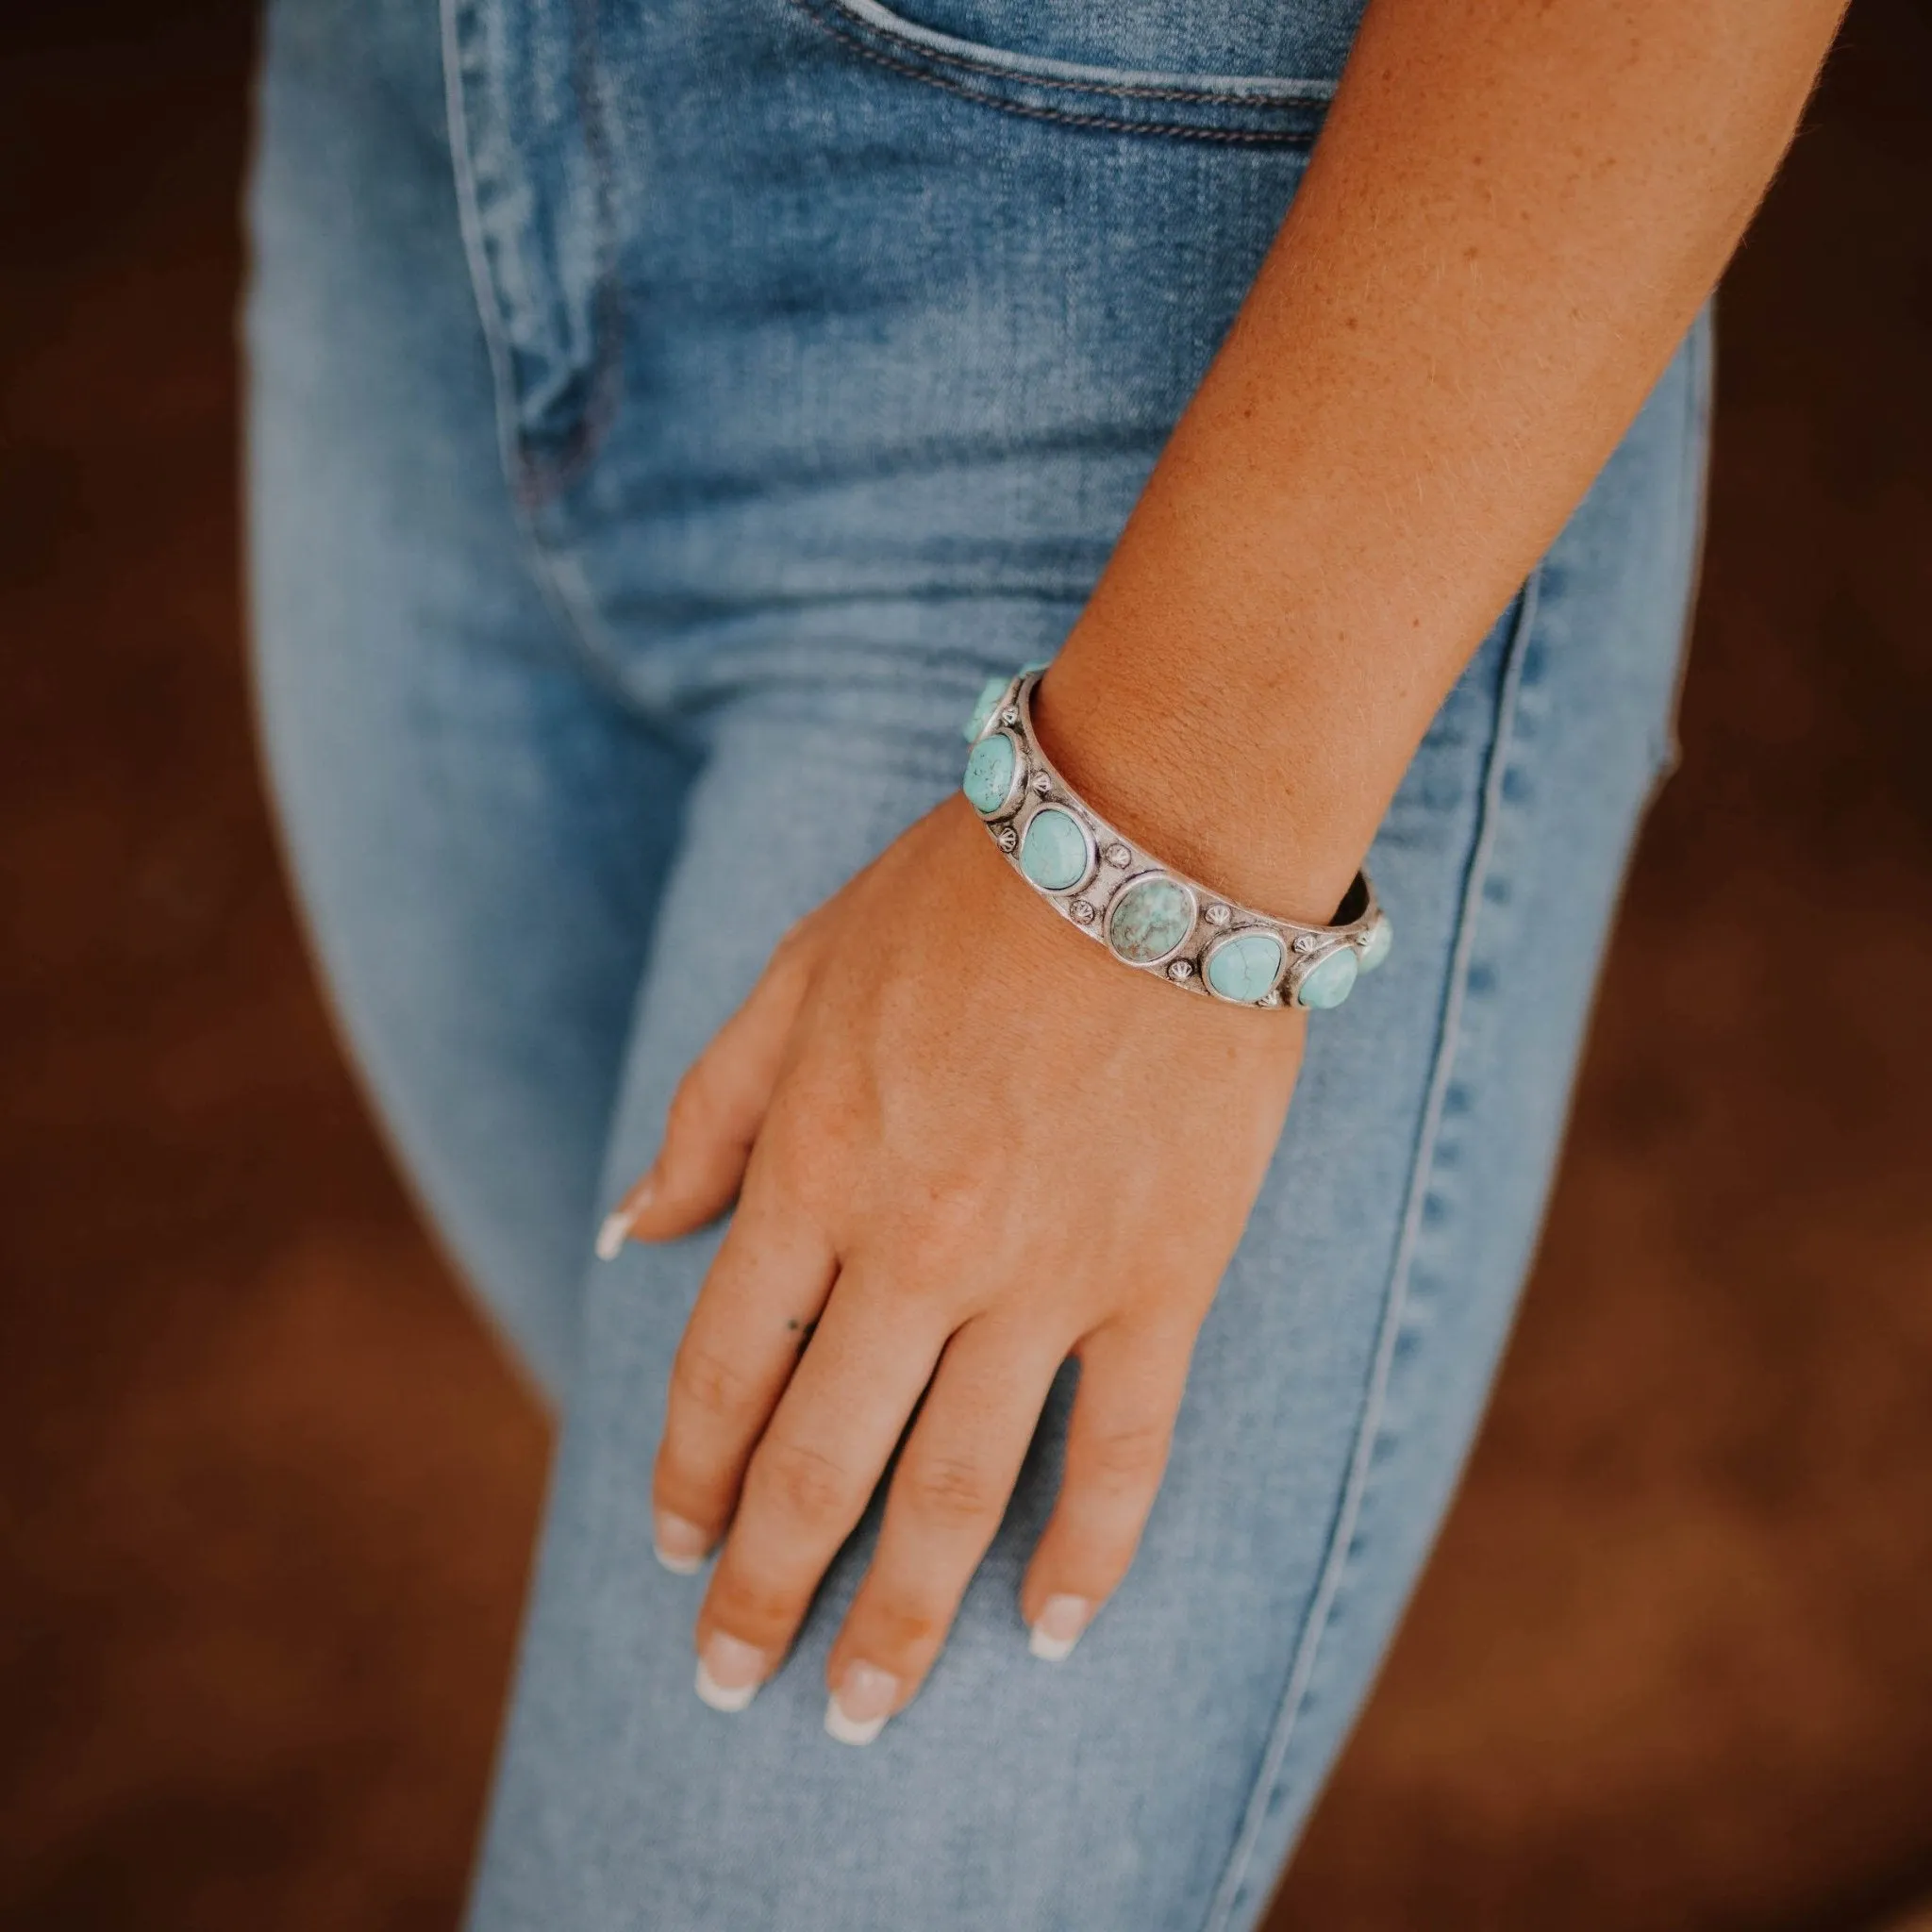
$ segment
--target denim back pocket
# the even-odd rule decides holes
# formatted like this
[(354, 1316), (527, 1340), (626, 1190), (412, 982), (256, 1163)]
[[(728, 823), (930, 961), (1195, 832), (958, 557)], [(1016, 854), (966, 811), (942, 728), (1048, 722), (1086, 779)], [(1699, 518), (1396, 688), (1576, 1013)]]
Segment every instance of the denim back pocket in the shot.
[(1355, 0), (903, 0), (908, 10), (893, 10), (874, 0), (789, 0), (853, 55), (910, 79), (1030, 118), (1075, 126), (1229, 142), (1307, 145), (1318, 132), (1360, 14)]

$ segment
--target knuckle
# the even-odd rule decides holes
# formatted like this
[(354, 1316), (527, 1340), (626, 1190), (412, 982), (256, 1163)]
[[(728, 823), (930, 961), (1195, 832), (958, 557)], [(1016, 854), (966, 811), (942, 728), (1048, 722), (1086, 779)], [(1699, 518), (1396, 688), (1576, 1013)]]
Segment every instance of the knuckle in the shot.
[(674, 1363), (672, 1385), (674, 1400), (711, 1418), (737, 1418), (755, 1406), (758, 1391), (753, 1378), (735, 1363), (710, 1350), (688, 1344), (679, 1350)]
[(974, 1149), (923, 1145), (897, 1147), (892, 1196), (895, 1207), (894, 1224), (899, 1245), (909, 1260), (945, 1271), (980, 1250), (990, 1222), (996, 1218), (1002, 1204), (987, 1165)]
[(769, 1158), (775, 1174), (798, 1200), (822, 1206), (851, 1205), (854, 1173), (858, 1172), (871, 1142), (849, 1092), (844, 1091), (830, 1072), (808, 1056), (791, 1066), (772, 1103), (758, 1144), (761, 1158)]
[(908, 1463), (902, 1472), (908, 1505), (917, 1514), (944, 1525), (976, 1524), (998, 1513), (1004, 1501), (995, 1479), (984, 1466), (963, 1457), (931, 1456)]
[(870, 1236), (862, 1254), (873, 1291), (896, 1307), (911, 1307), (945, 1315), (948, 1332), (957, 1325), (965, 1308), (983, 1299), (975, 1293), (973, 1228), (985, 1229), (986, 1216), (928, 1208), (926, 1196), (918, 1189), (894, 1188), (887, 1201), (868, 1193), (865, 1202)]
[(1084, 1458), (1086, 1474), (1098, 1487), (1110, 1491), (1139, 1491), (1156, 1484), (1164, 1469), (1170, 1443), (1170, 1427), (1163, 1422), (1149, 1422), (1111, 1426), (1096, 1431), (1089, 1441)]
[(797, 1593), (772, 1584), (752, 1574), (737, 1569), (718, 1573), (706, 1607), (707, 1616), (726, 1629), (756, 1643), (787, 1632), (799, 1621), (804, 1606)]
[(854, 1486), (844, 1469), (833, 1458), (808, 1443), (792, 1441), (768, 1441), (754, 1460), (754, 1479), (769, 1497), (797, 1521), (809, 1527), (830, 1524), (842, 1518), (849, 1510)]
[(825, 1206), (841, 1198), (839, 1150), (832, 1132), (812, 1119), (808, 1099), (803, 1103), (797, 1091), (781, 1092), (758, 1141), (753, 1158), (763, 1180), (774, 1186), (787, 1201), (822, 1214)]
[(863, 1607), (864, 1638), (862, 1648), (867, 1656), (889, 1661), (922, 1656), (935, 1648), (944, 1636), (949, 1621), (945, 1606), (898, 1591), (877, 1592)]

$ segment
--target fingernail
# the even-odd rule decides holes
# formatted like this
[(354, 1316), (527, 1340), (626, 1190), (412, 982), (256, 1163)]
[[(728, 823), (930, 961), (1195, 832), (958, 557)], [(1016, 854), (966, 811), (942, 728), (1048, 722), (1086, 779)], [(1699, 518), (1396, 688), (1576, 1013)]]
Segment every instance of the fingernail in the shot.
[(607, 1262), (616, 1258), (627, 1239), (633, 1221), (632, 1213), (622, 1208), (606, 1216), (595, 1240), (595, 1254), (599, 1259)]
[(838, 1690), (828, 1701), (824, 1726), (829, 1736), (840, 1742), (857, 1746), (868, 1745), (878, 1736), (891, 1714), (898, 1694), (898, 1681), (894, 1675), (868, 1663), (858, 1662), (848, 1667)]
[(1092, 1615), (1092, 1606), (1087, 1599), (1070, 1594), (1049, 1596), (1031, 1629), (1028, 1649), (1034, 1657), (1050, 1662), (1060, 1662), (1070, 1656)]
[(753, 1700), (766, 1674), (766, 1660), (762, 1651), (722, 1631), (712, 1633), (697, 1660), (694, 1688), (700, 1700), (712, 1709), (729, 1714), (743, 1710)]
[(689, 1575), (698, 1573), (710, 1547), (710, 1537), (700, 1526), (668, 1512), (658, 1511), (654, 1516), (653, 1550), (661, 1566), (675, 1574)]

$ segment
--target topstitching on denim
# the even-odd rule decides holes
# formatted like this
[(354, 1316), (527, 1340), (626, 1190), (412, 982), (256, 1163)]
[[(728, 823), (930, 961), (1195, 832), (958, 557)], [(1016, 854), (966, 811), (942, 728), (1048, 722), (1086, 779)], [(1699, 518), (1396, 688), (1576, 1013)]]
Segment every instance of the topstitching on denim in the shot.
[(1419, 1128), (1398, 1245), (1391, 1265), (1374, 1355), (1342, 1492), (1317, 1585), (1282, 1701), (1237, 1839), (1203, 1924), (1203, 1932), (1226, 1932), (1249, 1900), (1252, 1867), (1281, 1790), (1283, 1764), (1307, 1692), (1321, 1643), (1336, 1614), (1370, 1471), (1381, 1439), (1386, 1397), (1434, 1168), (1446, 1098), (1452, 1084), (1482, 893), (1489, 873), (1502, 808), (1505, 773), (1510, 750), (1525, 645), (1536, 619), (1541, 567), (1526, 584), (1510, 634), (1497, 699), (1495, 726), (1484, 772), (1480, 817), (1467, 867), (1430, 1078)]
[[(1075, 113), (1025, 101), (987, 88), (975, 88), (909, 58), (897, 58), (870, 44), (856, 32), (830, 20), (808, 0), (790, 1), (815, 26), (868, 61), (918, 82), (1011, 114), (1074, 127), (1140, 135), (1165, 136), (1217, 143), (1296, 147), (1311, 146), (1318, 129), (1307, 126), (1270, 128), (1216, 126), (1174, 121), (1137, 120), (1101, 113)], [(1141, 88), (1134, 85), (1048, 78), (1022, 70), (1013, 71), (920, 49), (923, 58), (1021, 86), (1036, 88), (1064, 88), (1096, 94), (1256, 108), (1314, 108), (1318, 103), (1258, 102), (1249, 96)]]
[(1080, 72), (1060, 71), (1077, 63), (1036, 63), (1015, 57), (996, 57), (991, 48), (976, 56), (951, 42), (948, 36), (917, 31), (909, 22), (890, 28), (847, 0), (821, 0), (869, 29), (897, 39), (924, 57), (958, 70), (1042, 88), (1106, 93), (1130, 98), (1238, 106), (1325, 104), (1334, 94), (1333, 80), (1265, 76), (1241, 77), (1205, 76), (1196, 84), (1180, 75), (1139, 79), (1128, 74), (1114, 75), (1095, 67)]
[(593, 300), (592, 363), (585, 415), (575, 426), (563, 453), (540, 473), (520, 432), (515, 379), (504, 308), (484, 226), (464, 79), (480, 77), (483, 35), (473, 0), (440, 0), (445, 110), (459, 223), (475, 303), (492, 375), (499, 453), (533, 577), (552, 608), (580, 667), (600, 689), (620, 699), (625, 694), (594, 609), (574, 573), (563, 571), (534, 523), (535, 510), (575, 476), (593, 457), (615, 413), (621, 379), (621, 305), (614, 269), (609, 154), (594, 65), (594, 42), (588, 42), (582, 16), (594, 16), (593, 0), (572, 0), (580, 31), (572, 69), (585, 117), (585, 138), (596, 174), (598, 274)]
[(487, 87), (488, 31), (480, 16), (480, 0), (443, 0), (441, 10), (446, 112), (466, 250), (497, 380), (499, 425), (507, 475), (521, 506), (532, 508), (558, 495), (579, 477), (596, 455), (615, 417), (623, 380), (623, 305), (616, 274), (614, 169), (600, 69), (600, 36), (595, 0), (569, 0), (571, 37), (569, 74), (575, 125), (581, 136), (591, 179), (590, 236), (594, 270), (587, 304), (590, 343), (580, 410), (550, 449), (539, 447), (523, 430), (509, 337), (508, 305), (501, 287), (483, 204), (487, 178), (500, 192), (514, 161), (508, 135), (499, 128), (492, 141), (479, 134), (469, 108), (470, 86)]

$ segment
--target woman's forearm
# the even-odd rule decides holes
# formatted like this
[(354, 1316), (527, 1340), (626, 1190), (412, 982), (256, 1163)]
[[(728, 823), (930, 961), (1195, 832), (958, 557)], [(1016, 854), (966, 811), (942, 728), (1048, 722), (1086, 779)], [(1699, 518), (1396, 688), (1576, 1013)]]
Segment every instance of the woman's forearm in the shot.
[[(1309, 920), (1324, 917), (1349, 881), (1429, 720), (1470, 655), (1591, 482), (1723, 269), (1790, 138), (1841, 8), (1835, 0), (1374, 0), (1305, 184), (1227, 341), (1162, 457), (1096, 593), (1041, 691), (1040, 730), (1075, 787), (1172, 862), (1257, 906)], [(1208, 771), (1189, 743), (1216, 747)]]

